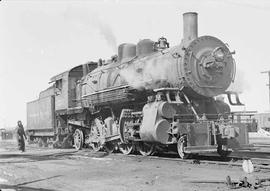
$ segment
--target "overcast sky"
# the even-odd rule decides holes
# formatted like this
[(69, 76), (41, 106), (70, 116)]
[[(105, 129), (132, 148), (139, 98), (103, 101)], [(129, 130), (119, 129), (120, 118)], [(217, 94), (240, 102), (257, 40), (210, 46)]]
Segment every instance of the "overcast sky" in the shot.
[(145, 1), (130, 1), (118, 0), (112, 1), (108, 0), (104, 1), (66, 1), (62, 0), (54, 1), (28, 1), (2, 0), (0, 4), (0, 121), (0, 127), (15, 126), (19, 118), (26, 124), (26, 103), (38, 98), (38, 93), (49, 86), (48, 82), (51, 77), (68, 69), (91, 60), (95, 61), (99, 58), (107, 59), (116, 52), (117, 45), (126, 42), (137, 43), (139, 39), (148, 38), (155, 40), (162, 36), (166, 37), (172, 46), (180, 43), (182, 36), (182, 13), (195, 10), (199, 15), (199, 35), (214, 35), (229, 45), (230, 49), (237, 51), (234, 56), (237, 66), (237, 87), (243, 92), (240, 96), (246, 107), (232, 108), (236, 110), (256, 110), (263, 112), (269, 109), (267, 82), (268, 76), (259, 72), (270, 69), (270, 27), (269, 23), (270, 13), (270, 1), (264, 0), (218, 0), (211, 0)]

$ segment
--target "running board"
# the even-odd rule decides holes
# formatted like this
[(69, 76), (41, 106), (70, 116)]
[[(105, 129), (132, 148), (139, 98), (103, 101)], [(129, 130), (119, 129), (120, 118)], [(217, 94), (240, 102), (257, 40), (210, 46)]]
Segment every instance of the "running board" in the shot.
[(232, 148), (232, 150), (236, 152), (239, 151), (252, 151), (260, 149), (259, 147), (255, 147), (254, 144), (246, 144), (244, 145), (240, 145), (240, 147), (238, 148)]

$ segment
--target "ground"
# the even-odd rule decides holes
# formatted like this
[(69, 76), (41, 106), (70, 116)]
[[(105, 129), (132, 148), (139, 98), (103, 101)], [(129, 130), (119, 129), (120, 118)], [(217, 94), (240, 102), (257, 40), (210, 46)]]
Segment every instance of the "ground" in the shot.
[[(231, 190), (225, 185), (226, 176), (230, 176), (233, 180), (237, 181), (246, 175), (240, 167), (228, 165), (202, 164), (172, 160), (168, 160), (137, 156), (124, 156), (120, 154), (112, 154), (108, 155), (102, 152), (96, 153), (89, 150), (83, 150), (78, 152), (73, 149), (66, 149), (64, 150), (43, 148), (41, 149), (31, 146), (27, 146), (25, 154), (16, 150), (16, 142), (12, 141), (0, 141), (0, 188), (3, 190), (38, 190), (51, 191), (55, 190), (72, 191), (76, 190), (113, 191), (149, 191), (167, 191), (171, 190), (175, 191), (218, 190)], [(270, 170), (265, 169), (261, 169), (249, 176), (264, 178), (270, 175)], [(266, 185), (258, 190), (270, 190), (270, 186)], [(247, 188), (240, 188), (239, 190), (250, 190)]]

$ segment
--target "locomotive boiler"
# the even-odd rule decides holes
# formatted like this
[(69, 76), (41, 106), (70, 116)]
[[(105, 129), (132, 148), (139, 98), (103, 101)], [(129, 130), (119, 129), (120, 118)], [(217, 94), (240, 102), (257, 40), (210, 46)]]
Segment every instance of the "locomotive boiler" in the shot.
[[(46, 142), (49, 137), (61, 143), (68, 142), (78, 149), (85, 147), (90, 147), (96, 151), (105, 148), (109, 153), (118, 148), (123, 154), (128, 154), (135, 150), (144, 155), (150, 155), (154, 152), (176, 150), (181, 158), (185, 158), (191, 153), (215, 151), (224, 156), (234, 149), (249, 149), (247, 123), (235, 123), (231, 117), (229, 105), (216, 96), (227, 94), (231, 104), (240, 104), (237, 96), (237, 102), (233, 103), (231, 99), (232, 92), (226, 91), (234, 79), (236, 66), (231, 52), (225, 43), (213, 36), (198, 36), (197, 23), (197, 13), (189, 12), (183, 14), (183, 37), (179, 45), (170, 48), (166, 38), (162, 37), (156, 42), (149, 39), (143, 39), (136, 44), (124, 43), (119, 46), (117, 55), (108, 60), (101, 60), (81, 65), (51, 78), (52, 86), (41, 93), (38, 100), (28, 103), (28, 120), (27, 127), (32, 140), (37, 138)], [(37, 111), (40, 115), (36, 115)]]

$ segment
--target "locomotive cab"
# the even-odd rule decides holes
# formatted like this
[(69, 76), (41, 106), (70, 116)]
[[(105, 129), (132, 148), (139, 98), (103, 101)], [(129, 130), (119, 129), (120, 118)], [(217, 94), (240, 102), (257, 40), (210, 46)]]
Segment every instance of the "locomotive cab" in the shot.
[(67, 131), (67, 125), (68, 113), (76, 111), (78, 112), (80, 102), (77, 100), (81, 100), (80, 95), (80, 91), (76, 91), (76, 87), (78, 86), (78, 82), (84, 75), (92, 70), (97, 67), (97, 63), (91, 62), (84, 65), (80, 65), (73, 68), (67, 71), (57, 75), (51, 78), (50, 81), (53, 85), (49, 88), (41, 92), (38, 99), (34, 101), (27, 103), (27, 130), (30, 136), (29, 140), (34, 141), (39, 141), (42, 145), (47, 143), (48, 141), (52, 142), (53, 137), (55, 137), (55, 132), (59, 131), (61, 134), (65, 135)]
[[(78, 81), (82, 79), (84, 75), (88, 72), (90, 72), (97, 67), (97, 63), (95, 62), (89, 62), (88, 64), (82, 65), (77, 66), (67, 71), (57, 75), (51, 78), (50, 83), (54, 83), (55, 91), (55, 110), (61, 112), (66, 113), (68, 108), (73, 108), (77, 106), (77, 102), (81, 99), (77, 100), (79, 96), (77, 95), (80, 91), (76, 91), (76, 89)], [(84, 66), (87, 65), (87, 67)]]

